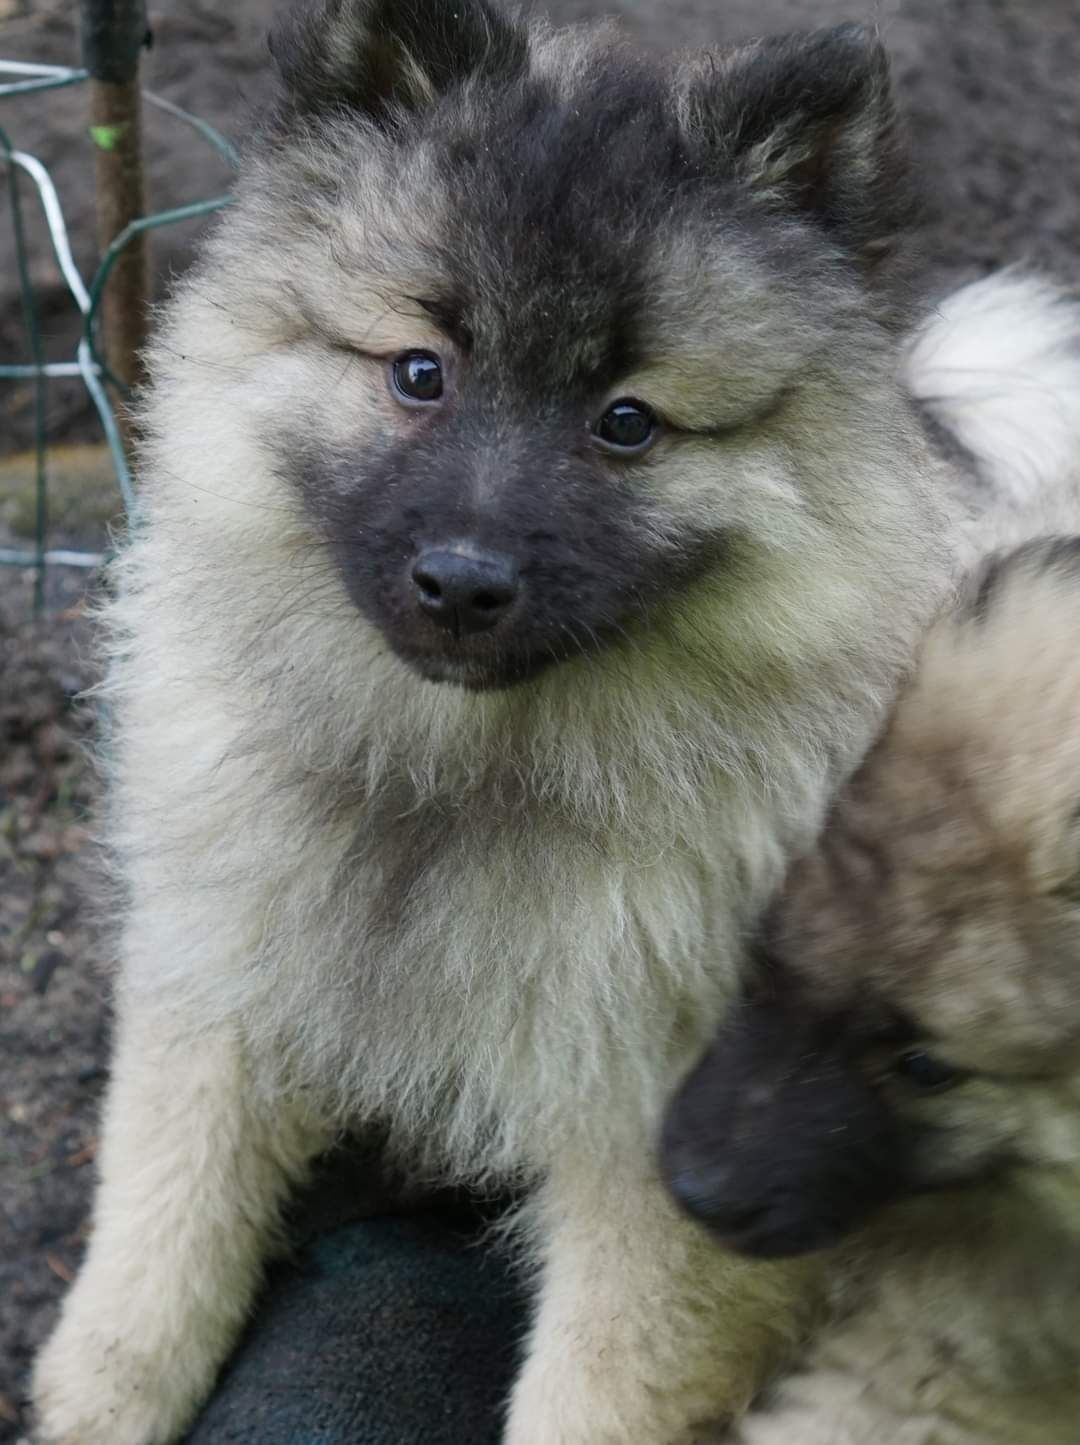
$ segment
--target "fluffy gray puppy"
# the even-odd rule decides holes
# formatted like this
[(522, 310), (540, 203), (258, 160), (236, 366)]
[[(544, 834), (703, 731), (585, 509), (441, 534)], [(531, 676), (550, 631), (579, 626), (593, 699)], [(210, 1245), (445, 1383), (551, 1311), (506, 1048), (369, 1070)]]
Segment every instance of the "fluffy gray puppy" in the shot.
[(1031, 543), (985, 568), (960, 606), (935, 625), (888, 729), (835, 808), (819, 847), (795, 867), (767, 927), (767, 947), (779, 976), (730, 1024), (679, 1096), (667, 1125), (667, 1163), (680, 1194), (730, 1244), (756, 1257), (781, 1257), (828, 1244), (829, 1306), (802, 1363), (725, 1442), (753, 1445), (1074, 1445), (1080, 1419), (1080, 716), (1080, 538)]
[(122, 895), (116, 1037), (92, 1244), (34, 1380), (42, 1437), (72, 1445), (163, 1445), (183, 1433), (243, 1324), (289, 1187), (343, 1125), (380, 1120), (417, 1167), (457, 1179), (519, 1178), (537, 1186), (521, 1225), (541, 1278), (535, 1322), (506, 1427), (512, 1445), (672, 1442), (741, 1405), (799, 1325), (807, 1269), (726, 1258), (673, 1208), (650, 1161), (663, 1100), (719, 1020), (735, 982), (740, 938), (860, 756), (953, 566), (949, 492), (911, 400), (921, 394), (976, 454), (1000, 417), (1004, 491), (1052, 493), (1078, 437), (1076, 318), (1047, 288), (1009, 276), (962, 295), (919, 340), (905, 385), (886, 264), (907, 212), (882, 49), (853, 28), (666, 62), (643, 57), (606, 31), (547, 32), (506, 19), (482, 0), (334, 0), (294, 15), (274, 37), (281, 93), (229, 210), (167, 310), (153, 351), (139, 522), (109, 614), (115, 728), (108, 838)]

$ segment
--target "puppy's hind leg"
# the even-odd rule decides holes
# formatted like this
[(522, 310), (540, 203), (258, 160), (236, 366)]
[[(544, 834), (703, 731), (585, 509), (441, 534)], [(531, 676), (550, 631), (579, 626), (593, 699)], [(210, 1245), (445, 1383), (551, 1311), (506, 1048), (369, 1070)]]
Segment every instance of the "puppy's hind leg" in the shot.
[(59, 1324), (38, 1360), (32, 1382), (39, 1440), (55, 1445), (165, 1445), (178, 1439), (208, 1392), (245, 1319), (287, 1187), (324, 1141), (317, 1131), (283, 1112), (276, 1116), (253, 1094), (238, 1041), (224, 1033), (181, 1041), (163, 1008), (129, 1010), (121, 1019), (99, 1155), (101, 1174), (87, 1259), (64, 1304)]
[(739, 1259), (718, 1248), (697, 1225), (679, 1215), (657, 1179), (643, 1172), (644, 1146), (636, 1169), (584, 1156), (560, 1161), (534, 1207), (543, 1269), (541, 1296), (525, 1363), (511, 1402), (505, 1445), (688, 1445), (746, 1408), (769, 1374), (791, 1354), (807, 1326), (818, 1296), (819, 1264), (809, 1259), (762, 1265)]

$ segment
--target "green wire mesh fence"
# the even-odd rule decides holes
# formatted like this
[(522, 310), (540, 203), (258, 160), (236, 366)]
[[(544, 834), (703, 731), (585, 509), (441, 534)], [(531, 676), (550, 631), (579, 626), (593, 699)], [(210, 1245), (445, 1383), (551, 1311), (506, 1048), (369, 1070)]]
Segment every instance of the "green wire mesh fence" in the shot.
[[(110, 370), (98, 348), (97, 337), (100, 305), (109, 275), (124, 250), (139, 233), (212, 213), (230, 202), (227, 194), (139, 217), (126, 226), (108, 246), (88, 284), (74, 262), (60, 199), (46, 167), (35, 157), (16, 148), (6, 130), (0, 127), (0, 160), (6, 172), (23, 318), (29, 353), (25, 361), (0, 364), (0, 380), (32, 382), (35, 474), (35, 528), (32, 548), (0, 548), (0, 565), (35, 568), (35, 598), (40, 607), (46, 569), (53, 565), (97, 568), (104, 559), (101, 553), (48, 547), (48, 478), (47, 391), (50, 378), (80, 376), (99, 416), (129, 522), (134, 517), (136, 500), (131, 473), (115, 411), (105, 388), (108, 382), (122, 397), (128, 389)], [(81, 336), (73, 359), (47, 361), (31, 277), (19, 181), (21, 176), (28, 177), (37, 195), (59, 270), (82, 319)], [(91, 79), (88, 70), (0, 60), (0, 98), (76, 85)], [(232, 165), (236, 164), (236, 151), (215, 128), (163, 98), (143, 90), (143, 100), (190, 127)]]

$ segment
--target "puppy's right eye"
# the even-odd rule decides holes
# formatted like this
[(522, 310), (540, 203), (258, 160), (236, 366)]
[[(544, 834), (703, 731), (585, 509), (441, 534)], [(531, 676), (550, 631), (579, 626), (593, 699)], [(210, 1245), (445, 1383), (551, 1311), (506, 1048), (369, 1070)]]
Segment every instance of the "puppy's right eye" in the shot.
[(961, 1072), (924, 1050), (912, 1049), (904, 1052), (897, 1057), (893, 1065), (893, 1072), (911, 1085), (923, 1092), (941, 1092), (961, 1082), (963, 1076)]
[(410, 351), (395, 359), (391, 366), (392, 385), (400, 400), (407, 404), (422, 404), (437, 401), (443, 394), (443, 382), (442, 367), (438, 358), (431, 353), (420, 351)]
[(656, 437), (658, 425), (656, 416), (646, 404), (633, 398), (624, 398), (610, 405), (593, 427), (593, 436), (608, 450), (616, 453), (635, 454), (645, 451)]

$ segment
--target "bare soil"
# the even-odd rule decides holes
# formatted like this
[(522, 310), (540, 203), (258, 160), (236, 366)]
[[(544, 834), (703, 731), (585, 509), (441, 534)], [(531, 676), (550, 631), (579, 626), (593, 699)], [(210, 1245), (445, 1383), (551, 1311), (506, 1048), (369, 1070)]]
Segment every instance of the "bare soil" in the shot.
[(87, 833), (93, 786), (83, 747), (91, 727), (89, 711), (75, 700), (95, 675), (88, 655), (84, 576), (58, 571), (50, 581), (47, 616), (35, 619), (30, 574), (0, 567), (0, 1325), (0, 1442), (17, 1439), (22, 1423), (19, 1400), (25, 1366), (51, 1319), (57, 1298), (76, 1266), (82, 1240), (95, 1146), (96, 1111), (104, 1073), (107, 1026), (107, 990), (88, 917)]

